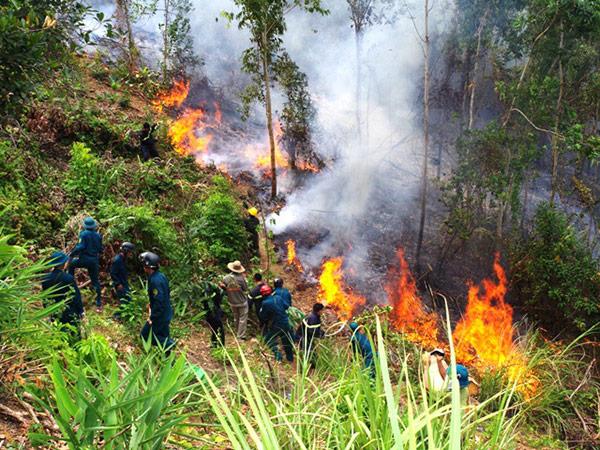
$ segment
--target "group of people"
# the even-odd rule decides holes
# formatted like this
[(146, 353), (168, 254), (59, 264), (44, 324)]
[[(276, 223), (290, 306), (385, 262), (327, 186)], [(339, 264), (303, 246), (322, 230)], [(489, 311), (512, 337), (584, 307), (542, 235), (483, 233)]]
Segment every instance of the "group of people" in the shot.
[[(255, 314), (260, 333), (278, 361), (294, 361), (296, 342), (312, 369), (316, 363), (316, 339), (324, 337), (321, 318), (325, 306), (317, 302), (294, 330), (288, 313), (292, 307), (292, 296), (281, 278), (274, 278), (272, 288), (259, 273), (253, 275), (254, 286), (249, 289), (245, 275), (246, 270), (239, 260), (226, 264), (229, 272), (218, 284), (207, 283), (202, 302), (211, 334), (211, 344), (216, 347), (225, 345), (224, 313), (222, 307), (223, 298), (227, 297), (233, 316), (233, 328), (238, 340), (248, 339), (248, 320), (250, 310)], [(50, 292), (56, 302), (64, 302), (64, 309), (54, 316), (60, 323), (72, 325), (75, 330), (85, 314), (80, 291), (74, 276), (77, 269), (83, 269), (87, 271), (96, 295), (95, 299), (96, 309), (99, 313), (102, 308), (101, 286), (99, 278), (100, 258), (103, 252), (103, 241), (94, 218), (88, 217), (83, 220), (78, 242), (68, 255), (60, 250), (52, 254), (49, 261), (51, 269), (42, 279), (42, 288)], [(160, 257), (152, 252), (142, 252), (139, 259), (147, 277), (148, 317), (140, 333), (143, 339), (170, 351), (176, 345), (170, 336), (170, 325), (173, 315), (168, 278), (160, 270)], [(136, 249), (132, 242), (123, 242), (111, 262), (109, 273), (112, 281), (112, 294), (120, 304), (114, 318), (119, 319), (119, 311), (131, 301), (127, 262)], [(349, 326), (351, 333), (351, 343), (355, 354), (359, 356), (371, 377), (375, 377), (374, 354), (370, 341), (356, 322), (351, 322)], [(439, 376), (429, 377), (445, 371), (438, 359), (437, 363), (428, 366), (428, 379), (435, 390), (439, 384)], [(437, 348), (430, 356), (439, 359), (440, 351), (443, 361), (443, 352)], [(463, 370), (459, 367), (459, 377)]]
[(277, 361), (283, 361), (283, 356), (279, 346), (283, 347), (286, 360), (292, 362), (294, 358), (294, 342), (299, 341), (314, 365), (314, 338), (324, 336), (321, 327), (321, 313), (325, 307), (320, 303), (316, 303), (309, 314), (302, 321), (298, 329), (294, 332), (288, 313), (292, 305), (292, 296), (289, 290), (284, 287), (284, 282), (282, 278), (274, 278), (272, 287), (264, 280), (261, 272), (253, 275), (254, 286), (249, 289), (245, 275), (246, 270), (239, 260), (227, 264), (228, 272), (217, 286), (212, 285), (207, 287), (206, 298), (213, 298), (212, 306), (206, 299), (207, 321), (211, 330), (213, 345), (224, 345), (223, 313), (221, 307), (223, 293), (227, 296), (233, 317), (233, 329), (238, 339), (245, 341), (248, 337), (248, 321), (251, 310), (256, 316), (258, 327), (267, 344), (272, 350)]
[[(313, 356), (314, 338), (323, 336), (320, 317), (324, 306), (319, 303), (315, 304), (295, 333), (287, 315), (292, 303), (292, 297), (281, 278), (274, 279), (272, 288), (264, 281), (260, 272), (254, 275), (254, 287), (249, 289), (244, 275), (245, 269), (239, 260), (227, 265), (229, 272), (218, 285), (207, 284), (203, 304), (206, 311), (206, 319), (211, 331), (211, 342), (213, 346), (225, 344), (224, 313), (222, 309), (223, 295), (227, 296), (233, 316), (233, 327), (239, 340), (247, 340), (248, 316), (251, 308), (256, 314), (261, 332), (279, 362), (283, 359), (278, 345), (281, 343), (287, 360), (294, 361), (294, 341), (299, 341), (307, 352)], [(75, 270), (86, 269), (95, 293), (96, 312), (100, 312), (103, 306), (100, 279), (100, 259), (104, 249), (97, 222), (90, 216), (83, 220), (78, 242), (69, 254), (59, 251), (52, 254), (49, 261), (51, 269), (42, 279), (42, 289), (49, 291), (54, 302), (64, 302), (64, 309), (54, 317), (60, 322), (78, 329), (78, 324), (85, 314), (80, 291), (75, 278)], [(139, 257), (148, 280), (148, 317), (140, 333), (143, 339), (170, 350), (175, 344), (170, 336), (170, 325), (173, 315), (168, 278), (160, 270), (160, 258), (156, 253), (144, 252)], [(120, 309), (131, 301), (127, 261), (135, 250), (135, 244), (123, 241), (116, 256), (112, 259), (109, 271), (112, 282), (112, 294), (120, 303), (114, 318), (119, 319)]]
[[(102, 308), (101, 286), (99, 278), (100, 258), (103, 252), (102, 236), (98, 231), (97, 221), (88, 216), (83, 221), (78, 243), (68, 255), (60, 250), (51, 255), (49, 262), (51, 269), (42, 279), (42, 289), (50, 292), (55, 302), (64, 302), (64, 309), (54, 317), (64, 324), (69, 324), (77, 330), (79, 322), (85, 315), (80, 291), (74, 276), (76, 269), (86, 269), (96, 294), (96, 309), (99, 313)], [(168, 278), (160, 271), (160, 257), (152, 252), (143, 252), (139, 257), (148, 280), (148, 318), (141, 331), (141, 335), (144, 339), (169, 350), (175, 344), (170, 337), (170, 324), (173, 315)], [(135, 245), (129, 242), (123, 242), (111, 263), (110, 272), (112, 283), (112, 292), (122, 306), (131, 300), (126, 261), (135, 249)]]

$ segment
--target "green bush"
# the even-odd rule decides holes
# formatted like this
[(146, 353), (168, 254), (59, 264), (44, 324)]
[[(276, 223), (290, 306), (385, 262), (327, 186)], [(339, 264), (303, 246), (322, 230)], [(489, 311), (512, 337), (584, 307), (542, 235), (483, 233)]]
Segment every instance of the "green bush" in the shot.
[(566, 215), (547, 204), (541, 204), (536, 213), (534, 231), (530, 239), (514, 250), (513, 259), (512, 281), (524, 304), (526, 310), (546, 328), (556, 332), (563, 331), (567, 327), (577, 330), (585, 330), (600, 321), (600, 312), (598, 300), (600, 296), (600, 276), (598, 272), (598, 265), (589, 249), (570, 224)]
[(198, 219), (192, 222), (190, 230), (194, 237), (198, 237), (206, 241), (209, 254), (220, 263), (242, 258), (247, 249), (248, 237), (244, 227), (243, 218), (241, 209), (229, 191), (229, 187), (221, 176), (213, 179), (216, 185), (208, 197), (196, 207)]
[(65, 189), (72, 198), (82, 202), (96, 203), (106, 197), (112, 187), (117, 185), (119, 178), (123, 171), (123, 167), (119, 164), (110, 166), (96, 156), (92, 154), (89, 148), (84, 144), (76, 141), (72, 146), (70, 154), (71, 158), (65, 184)]
[(134, 242), (140, 250), (156, 251), (164, 260), (176, 257), (179, 252), (179, 244), (174, 226), (167, 220), (155, 213), (154, 209), (148, 205), (130, 206), (118, 204), (108, 200), (100, 203), (98, 207), (98, 218), (109, 226), (104, 234), (108, 242), (115, 239), (122, 240), (128, 240)]

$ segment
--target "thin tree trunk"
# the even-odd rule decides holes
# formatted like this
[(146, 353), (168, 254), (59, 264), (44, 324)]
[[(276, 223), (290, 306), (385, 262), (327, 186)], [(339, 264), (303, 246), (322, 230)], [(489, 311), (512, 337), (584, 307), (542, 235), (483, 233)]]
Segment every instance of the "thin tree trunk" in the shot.
[(267, 37), (263, 34), (262, 39), (263, 43), (261, 51), (261, 55), (263, 70), (263, 81), (265, 89), (265, 103), (267, 126), (269, 136), (269, 140), (271, 161), (271, 199), (274, 200), (277, 195), (277, 185), (276, 162), (275, 143), (272, 119), (272, 110), (270, 86), (270, 81), (268, 65), (267, 42)]
[(474, 63), (472, 81), (471, 79), (470, 88), (469, 115), (468, 130), (471, 130), (473, 128), (474, 120), (474, 113), (475, 95), (480, 62), (481, 43), (483, 32), (489, 11), (489, 7), (480, 20), (480, 21), (477, 33), (477, 44)]
[(355, 34), (356, 54), (356, 125), (357, 129), (358, 143), (359, 147), (362, 146), (361, 113), (361, 79), (362, 75), (361, 71), (362, 37), (362, 31), (356, 30)]
[(557, 99), (554, 129), (554, 134), (553, 132), (551, 141), (552, 155), (552, 170), (551, 189), (550, 204), (554, 205), (555, 198), (558, 188), (558, 173), (559, 157), (558, 134), (558, 130), (560, 122), (562, 103), (564, 88), (564, 75), (562, 61), (562, 52), (564, 48), (564, 33), (562, 19), (559, 27), (561, 28), (558, 60), (559, 71), (559, 94)]
[(429, 29), (428, 25), (429, 11), (429, 0), (425, 0), (424, 37), (424, 120), (423, 124), (424, 130), (424, 149), (423, 156), (422, 179), (420, 206), (421, 210), (420, 215), (416, 254), (416, 266), (417, 272), (420, 272), (420, 262), (423, 239), (426, 215), (428, 179), (429, 135), (429, 84), (430, 80), (429, 67)]
[(167, 84), (168, 72), (169, 45), (169, 34), (168, 36), (169, 28), (169, 12), (170, 0), (164, 0), (164, 18), (163, 41), (163, 56), (162, 73), (163, 83)]
[(525, 235), (525, 226), (527, 215), (528, 208), (529, 204), (529, 195), (530, 185), (533, 184), (529, 172), (525, 171), (524, 175), (523, 194), (523, 202), (520, 227), (521, 235)]
[(116, 7), (116, 12), (117, 22), (121, 24), (120, 28), (124, 26), (127, 42), (127, 62), (130, 73), (134, 73), (137, 68), (138, 62), (138, 52), (132, 29), (129, 8), (129, 0), (117, 0)]

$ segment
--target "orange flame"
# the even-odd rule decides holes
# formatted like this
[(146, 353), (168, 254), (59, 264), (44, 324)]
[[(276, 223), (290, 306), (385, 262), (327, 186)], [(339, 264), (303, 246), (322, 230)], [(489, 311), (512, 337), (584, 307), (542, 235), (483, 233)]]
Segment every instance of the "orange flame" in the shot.
[(290, 266), (294, 266), (299, 272), (303, 272), (303, 268), (302, 265), (297, 257), (296, 252), (296, 244), (293, 240), (289, 240), (286, 242), (287, 248), (287, 264)]
[(409, 340), (429, 348), (438, 346), (437, 314), (433, 312), (426, 312), (421, 299), (418, 294), (415, 280), (404, 256), (404, 251), (400, 247), (397, 251), (397, 257), (400, 264), (399, 269), (392, 269), (388, 274), (389, 281), (386, 286), (386, 292), (393, 308), (390, 317), (394, 327), (403, 332)]
[(351, 319), (357, 309), (366, 303), (366, 298), (352, 293), (350, 289), (344, 285), (342, 268), (343, 262), (343, 258), (339, 257), (325, 261), (322, 266), (322, 271), (319, 279), (320, 285), (320, 294), (326, 304), (334, 308), (337, 311), (339, 318), (346, 321)]
[(504, 270), (499, 262), (499, 254), (495, 255), (494, 270), (498, 283), (486, 278), (482, 282), (483, 293), (480, 287), (470, 283), (468, 294), (468, 302), (464, 316), (456, 325), (453, 337), (456, 347), (457, 358), (467, 364), (472, 364), (481, 369), (494, 369), (505, 368), (510, 382), (516, 382), (519, 390), (528, 398), (535, 394), (539, 381), (527, 366), (528, 362), (525, 356), (513, 343), (513, 308), (504, 301), (507, 290), (507, 278)]
[(199, 109), (186, 109), (171, 125), (168, 131), (168, 135), (174, 147), (179, 154), (186, 156), (192, 154), (206, 152), (209, 144), (213, 136), (209, 134), (198, 136), (199, 133), (203, 133), (206, 129), (207, 125), (205, 121), (205, 114), (203, 110)]
[(158, 112), (162, 112), (164, 107), (180, 107), (188, 96), (190, 84), (189, 81), (181, 80), (175, 80), (172, 87), (169, 91), (160, 93), (152, 102), (154, 109)]
[[(288, 168), (288, 162), (281, 149), (279, 143), (282, 137), (283, 133), (280, 121), (277, 119), (274, 123), (274, 129), (275, 161), (276, 168)], [(271, 170), (271, 162), (270, 145), (267, 145), (267, 153), (259, 155), (256, 159), (255, 166), (259, 169), (265, 171), (265, 173), (269, 174)], [(261, 148), (261, 154), (263, 151)]]
[(301, 161), (296, 161), (296, 168), (301, 171), (306, 172), (311, 172), (316, 173), (320, 172), (320, 170), (318, 166), (308, 161), (303, 161), (299, 160)]

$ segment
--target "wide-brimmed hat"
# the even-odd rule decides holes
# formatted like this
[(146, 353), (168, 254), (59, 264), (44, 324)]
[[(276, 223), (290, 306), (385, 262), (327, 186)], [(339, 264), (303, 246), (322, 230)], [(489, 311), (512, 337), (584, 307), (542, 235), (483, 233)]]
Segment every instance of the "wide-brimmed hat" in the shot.
[(91, 217), (86, 217), (83, 221), (83, 227), (88, 230), (96, 230), (97, 228), (97, 224), (95, 220)]
[(444, 350), (439, 348), (436, 348), (430, 352), (430, 355), (440, 354), (441, 356), (445, 356), (445, 354)]
[(240, 262), (241, 261), (235, 261), (227, 264), (227, 268), (231, 271), (237, 273), (241, 273), (245, 272), (245, 269)]
[(51, 256), (49, 260), (49, 265), (52, 266), (61, 266), (65, 264), (68, 260), (68, 257), (64, 252), (60, 251), (55, 251)]

